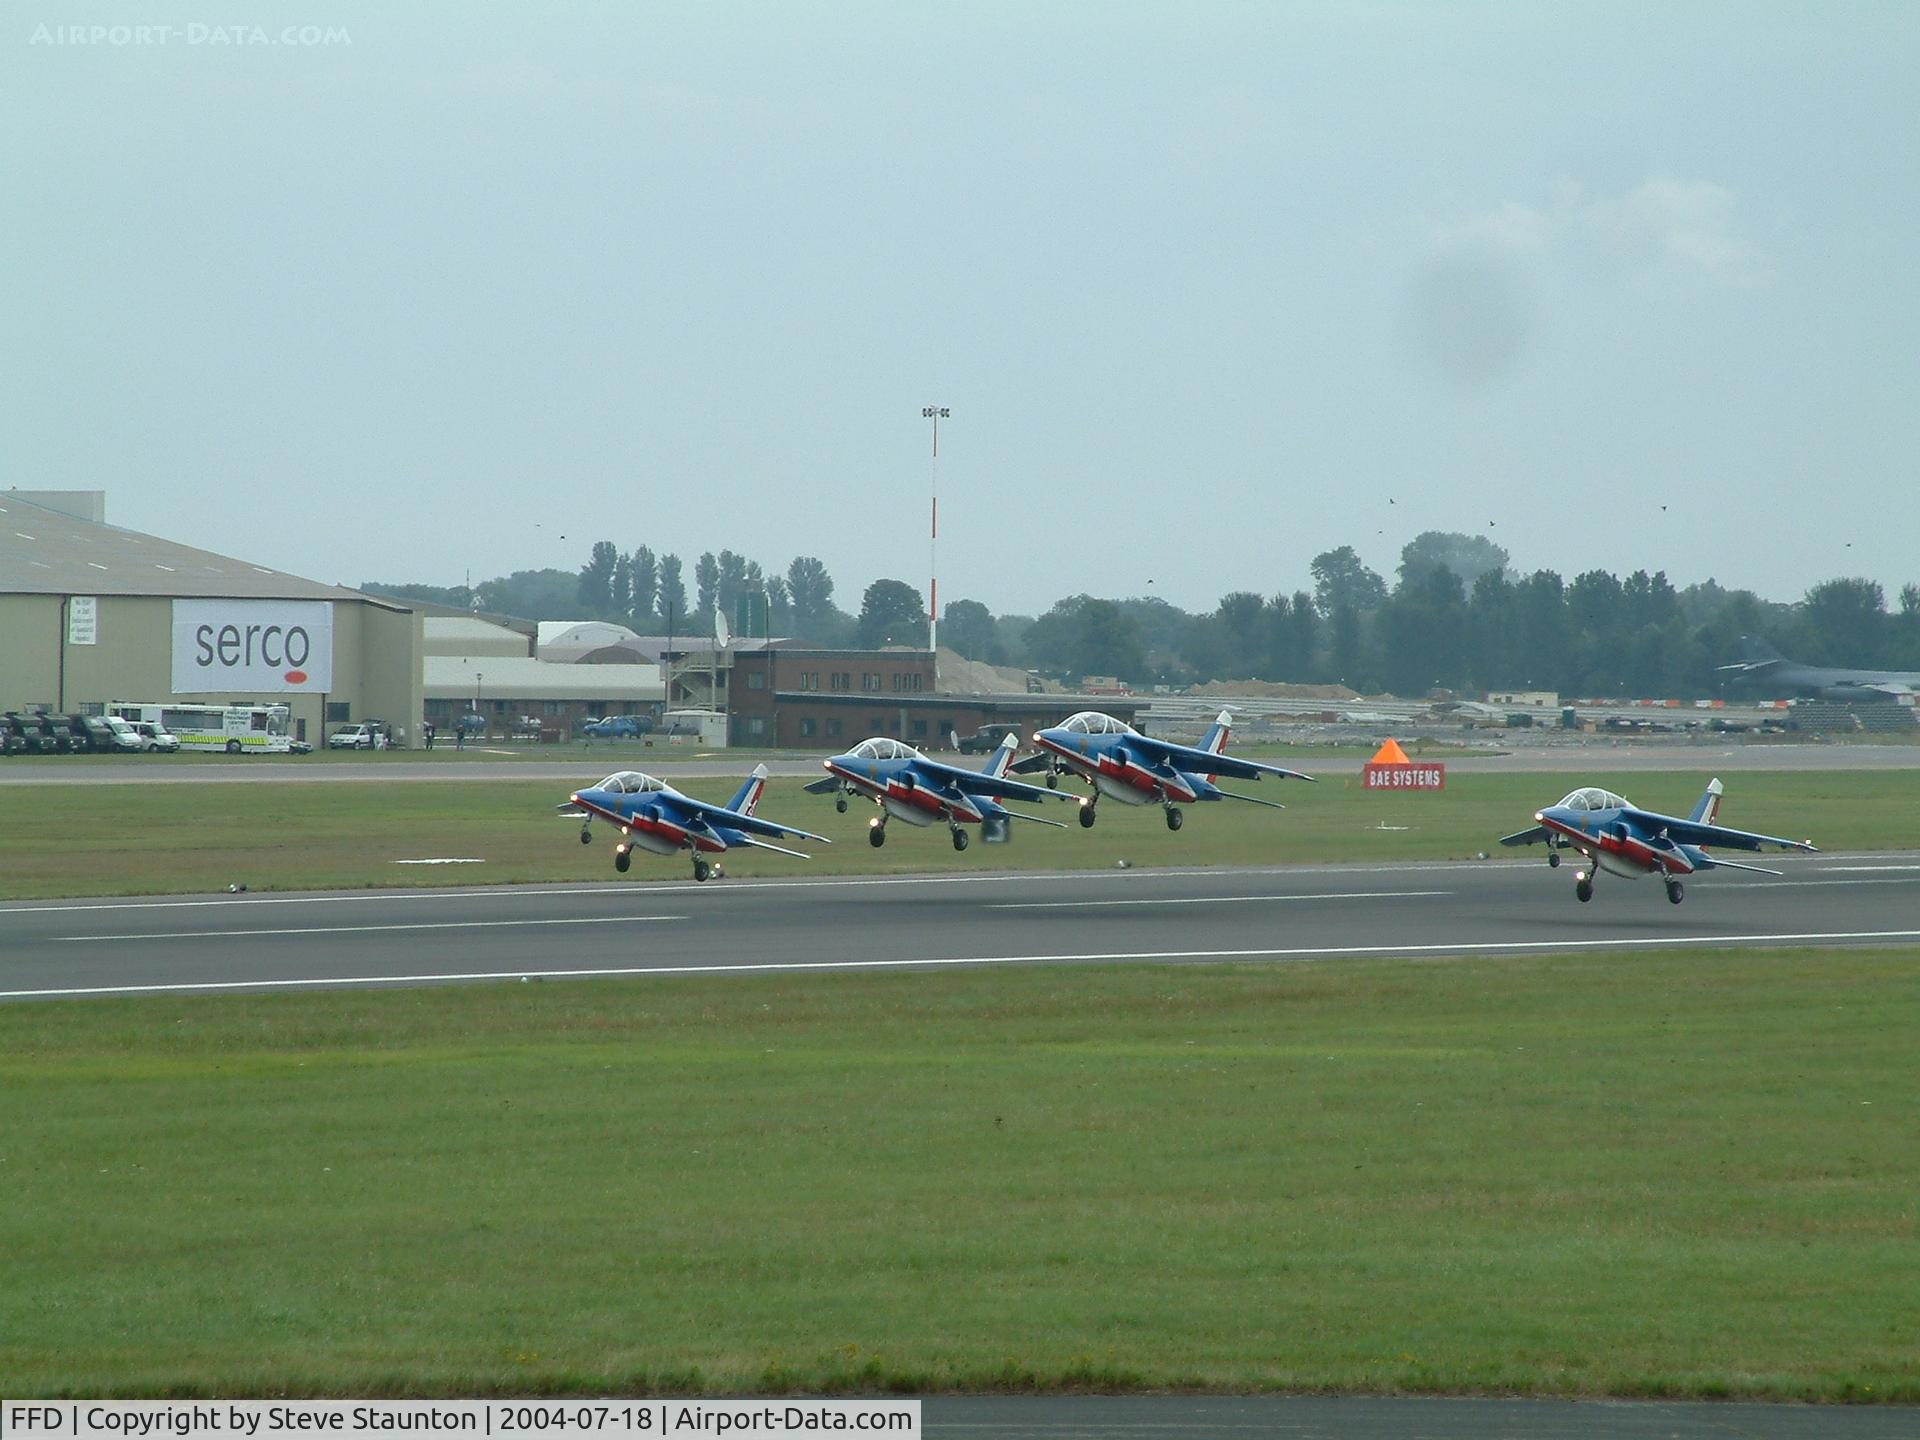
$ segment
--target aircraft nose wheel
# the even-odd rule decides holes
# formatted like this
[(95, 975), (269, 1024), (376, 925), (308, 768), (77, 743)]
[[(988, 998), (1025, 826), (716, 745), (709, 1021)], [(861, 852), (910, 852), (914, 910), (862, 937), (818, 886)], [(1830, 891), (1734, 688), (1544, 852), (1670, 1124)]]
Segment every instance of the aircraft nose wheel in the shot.
[(1079, 811), (1079, 823), (1082, 828), (1091, 828), (1095, 822), (1095, 808), (1090, 805), (1083, 805)]
[(869, 843), (874, 848), (881, 848), (885, 843), (885, 830), (883, 826), (875, 825), (869, 829)]
[(836, 798), (835, 805), (836, 812), (843, 814), (847, 812), (848, 806), (847, 799), (844, 794)]
[(1583, 876), (1576, 880), (1575, 892), (1577, 900), (1583, 903), (1589, 902), (1592, 898), (1594, 891), (1592, 880)]
[(1046, 776), (1046, 786), (1050, 789), (1058, 789), (1058, 776), (1056, 772), (1049, 771)]
[(584, 845), (591, 843), (592, 838), (590, 828), (583, 826), (580, 832), (580, 842)]
[(713, 872), (707, 861), (703, 859), (696, 858), (693, 863), (693, 877), (697, 883), (705, 883)]
[(1165, 813), (1167, 827), (1171, 832), (1180, 830), (1184, 822), (1183, 812), (1178, 808), (1169, 806)]
[(957, 851), (963, 851), (968, 847), (969, 837), (965, 831), (955, 828), (952, 832), (952, 840), (953, 848)]
[(1671, 903), (1677, 905), (1681, 903), (1684, 898), (1684, 886), (1678, 879), (1669, 879), (1666, 883), (1667, 897)]
[(1550, 868), (1558, 868), (1561, 863), (1561, 856), (1555, 851), (1550, 851), (1547, 862)]
[(631, 854), (628, 849), (621, 847), (616, 849), (614, 856), (614, 866), (617, 872), (625, 873), (629, 870), (631, 863)]

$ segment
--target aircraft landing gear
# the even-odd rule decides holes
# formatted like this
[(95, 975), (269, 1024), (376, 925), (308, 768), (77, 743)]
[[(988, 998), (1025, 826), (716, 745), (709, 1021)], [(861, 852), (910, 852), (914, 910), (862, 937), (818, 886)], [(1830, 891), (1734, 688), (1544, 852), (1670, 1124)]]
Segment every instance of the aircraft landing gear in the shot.
[(951, 827), (952, 844), (956, 852), (963, 851), (968, 847), (969, 837), (966, 832), (957, 825)]
[(1078, 817), (1079, 823), (1082, 828), (1091, 828), (1095, 822), (1095, 807), (1092, 801), (1082, 803)]
[(1549, 850), (1547, 863), (1550, 868), (1558, 868), (1561, 863), (1561, 857), (1557, 851)]
[(718, 873), (705, 859), (696, 857), (693, 862), (693, 878), (698, 883), (704, 883), (711, 876)]
[(843, 793), (836, 797), (835, 804), (835, 808), (837, 812), (843, 814), (847, 812), (848, 806), (847, 796)]
[(589, 825), (583, 824), (580, 833), (580, 842), (584, 845), (591, 843), (592, 836)]
[(1184, 822), (1183, 812), (1176, 806), (1168, 805), (1165, 811), (1166, 826), (1171, 832), (1180, 830)]
[(1684, 886), (1680, 880), (1669, 877), (1666, 881), (1666, 891), (1669, 902), (1676, 905), (1680, 904), (1684, 898)]
[(629, 869), (631, 864), (631, 853), (630, 848), (624, 845), (616, 846), (614, 854), (614, 867), (617, 872), (625, 874)]
[(1045, 783), (1048, 789), (1058, 789), (1058, 772), (1050, 768), (1046, 775)]
[(885, 845), (885, 824), (883, 820), (870, 821), (869, 842), (872, 847), (877, 849)]
[(1582, 871), (1576, 875), (1575, 895), (1578, 901), (1585, 904), (1593, 898), (1594, 886), (1592, 879)]

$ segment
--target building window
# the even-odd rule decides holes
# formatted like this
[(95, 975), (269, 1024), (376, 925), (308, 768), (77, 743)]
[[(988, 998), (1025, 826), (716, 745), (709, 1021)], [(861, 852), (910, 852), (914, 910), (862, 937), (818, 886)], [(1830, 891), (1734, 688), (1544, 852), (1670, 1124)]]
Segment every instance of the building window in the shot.
[(842, 721), (837, 718), (831, 718), (826, 721), (826, 733), (829, 738), (839, 738), (842, 733)]
[(766, 686), (766, 677), (764, 673), (759, 671), (753, 671), (747, 675), (747, 689), (755, 691), (765, 690)]
[(926, 737), (928, 730), (928, 722), (923, 719), (916, 719), (911, 722), (913, 738), (920, 739)]
[(816, 734), (816, 721), (813, 717), (800, 719), (799, 726), (799, 733), (802, 737), (810, 738)]
[(804, 691), (818, 690), (818, 672), (801, 672), (799, 679), (799, 688)]
[(757, 738), (765, 735), (765, 718), (756, 716), (748, 718), (748, 734)]
[(328, 723), (341, 723), (348, 722), (351, 717), (351, 705), (347, 702), (335, 702), (329, 701), (326, 706)]
[(920, 692), (923, 687), (923, 678), (922, 674), (916, 672), (911, 675), (911, 689), (915, 692)]
[(879, 691), (881, 687), (881, 675), (877, 672), (862, 672), (862, 691)]
[(851, 672), (833, 672), (831, 679), (831, 688), (838, 691), (844, 691), (851, 689)]

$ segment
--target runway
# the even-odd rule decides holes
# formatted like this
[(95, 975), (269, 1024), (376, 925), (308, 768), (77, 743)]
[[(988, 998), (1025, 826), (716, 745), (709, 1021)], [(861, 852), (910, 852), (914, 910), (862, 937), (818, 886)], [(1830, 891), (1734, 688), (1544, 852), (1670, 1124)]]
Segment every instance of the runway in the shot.
[(1560, 951), (1620, 953), (1675, 946), (1909, 945), (1920, 941), (1920, 857), (1889, 853), (1787, 858), (1784, 879), (1727, 872), (1693, 878), (1682, 906), (1669, 905), (1658, 883), (1602, 875), (1592, 904), (1575, 903), (1570, 865), (1551, 871), (1538, 861), (1075, 873), (962, 873), (811, 880), (767, 880), (21, 902), (0, 907), (0, 999), (302, 990), (587, 977), (713, 975), (1114, 963), (1304, 963), (1395, 956), (1433, 960)]

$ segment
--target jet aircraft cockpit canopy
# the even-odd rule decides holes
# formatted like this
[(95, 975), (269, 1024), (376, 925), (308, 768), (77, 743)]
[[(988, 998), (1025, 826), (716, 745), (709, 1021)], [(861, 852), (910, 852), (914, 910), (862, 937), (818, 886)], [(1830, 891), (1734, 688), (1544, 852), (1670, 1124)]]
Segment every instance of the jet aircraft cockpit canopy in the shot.
[(918, 753), (914, 748), (900, 741), (885, 737), (873, 737), (862, 742), (850, 752), (855, 757), (871, 760), (908, 760), (916, 758)]
[(606, 792), (618, 794), (637, 794), (659, 792), (666, 788), (661, 780), (643, 773), (632, 771), (623, 771), (611, 775), (602, 780), (595, 788)]
[(1559, 808), (1577, 811), (1589, 811), (1612, 810), (1630, 808), (1629, 802), (1621, 796), (1596, 787), (1584, 787), (1568, 794), (1559, 803)]
[(1103, 712), (1078, 712), (1066, 720), (1059, 728), (1072, 733), (1098, 735), (1135, 733), (1132, 727)]

